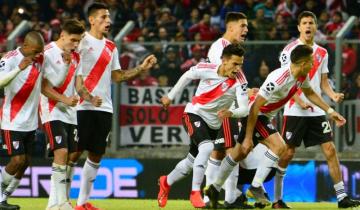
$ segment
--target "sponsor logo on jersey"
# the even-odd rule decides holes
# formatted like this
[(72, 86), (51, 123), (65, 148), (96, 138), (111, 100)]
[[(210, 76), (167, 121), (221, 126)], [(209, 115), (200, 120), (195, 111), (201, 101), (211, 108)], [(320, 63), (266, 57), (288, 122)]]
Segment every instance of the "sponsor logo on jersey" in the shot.
[(201, 122), (199, 121), (195, 121), (197, 122), (194, 122), (195, 127), (198, 127), (199, 128), (201, 124)]
[(276, 128), (272, 125), (274, 124), (269, 123), (268, 125), (267, 123), (267, 127), (271, 129), (275, 129)]

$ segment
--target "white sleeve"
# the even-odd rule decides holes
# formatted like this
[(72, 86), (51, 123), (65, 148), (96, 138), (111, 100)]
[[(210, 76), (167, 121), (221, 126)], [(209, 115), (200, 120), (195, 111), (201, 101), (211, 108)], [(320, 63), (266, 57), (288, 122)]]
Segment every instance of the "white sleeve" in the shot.
[(10, 60), (4, 58), (0, 60), (0, 87), (3, 87), (7, 85), (11, 80), (15, 78), (17, 74), (21, 71), (18, 66), (14, 66), (12, 65)]
[(222, 63), (221, 56), (223, 49), (216, 49), (215, 45), (213, 45), (215, 44), (211, 45), (210, 50), (209, 48), (208, 54), (207, 56), (210, 63), (220, 64)]
[(116, 70), (120, 70), (121, 68), (119, 60), (120, 58), (119, 59), (119, 54), (117, 48), (115, 47), (113, 52), (112, 54), (111, 69), (112, 71)]
[(237, 100), (238, 108), (234, 109), (230, 109), (230, 110), (232, 113), (233, 114), (232, 117), (237, 118), (239, 118), (247, 116), (249, 113), (248, 99), (247, 88), (247, 84), (242, 84), (244, 85), (239, 85), (236, 89), (236, 96)]
[(280, 87), (275, 81), (273, 81), (271, 74), (267, 77), (267, 78), (262, 85), (259, 90), (258, 95), (260, 95), (268, 101), (272, 96)]
[(285, 66), (289, 64), (290, 64), (290, 52), (283, 50), (280, 55), (279, 60), (281, 64), (281, 67)]
[(326, 54), (322, 63), (321, 68), (321, 72), (322, 74), (329, 73), (328, 64), (328, 54)]
[(197, 70), (196, 66), (194, 66), (192, 67), (182, 75), (175, 85), (167, 95), (169, 99), (173, 100), (178, 93), (182, 90), (193, 80), (200, 79), (201, 75), (201, 73)]

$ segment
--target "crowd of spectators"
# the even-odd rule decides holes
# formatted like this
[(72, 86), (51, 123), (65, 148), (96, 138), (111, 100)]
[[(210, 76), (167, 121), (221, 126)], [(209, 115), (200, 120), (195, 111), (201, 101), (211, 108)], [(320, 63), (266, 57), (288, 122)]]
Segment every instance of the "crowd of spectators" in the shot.
[[(351, 0), (135, 0), (102, 0), (109, 5), (112, 23), (112, 31), (108, 38), (113, 38), (129, 20), (135, 21), (135, 29), (124, 40), (120, 55), (121, 64), (124, 69), (135, 65), (146, 53), (154, 53), (159, 61), (155, 69), (145, 73), (127, 84), (138, 86), (152, 85), (169, 86), (173, 85), (182, 74), (198, 62), (206, 60), (207, 51), (211, 43), (221, 36), (225, 29), (224, 20), (227, 12), (234, 11), (244, 12), (248, 16), (249, 30), (247, 40), (282, 40), (287, 41), (298, 36), (296, 16), (302, 11), (309, 10), (315, 13), (318, 18), (318, 32), (316, 36), (316, 41), (329, 40), (334, 40), (335, 35), (344, 24), (347, 18), (352, 15), (360, 17), (360, 2)], [(33, 29), (41, 31), (47, 43), (59, 37), (61, 23), (68, 18), (76, 18), (81, 20), (86, 24), (86, 11), (88, 7), (94, 0), (0, 0), (0, 52), (6, 51), (6, 38), (21, 21), (25, 19), (30, 21)], [(244, 68), (251, 86), (259, 86), (269, 72), (279, 66), (278, 55), (285, 44), (276, 45), (259, 45), (247, 46), (246, 62)], [(348, 94), (347, 98), (359, 98), (359, 83), (360, 65), (357, 61), (360, 55), (357, 51), (359, 44), (343, 44), (343, 65), (342, 70), (344, 90), (357, 91), (357, 94)], [(360, 25), (358, 19), (351, 32), (346, 36), (350, 39), (360, 39)], [(330, 54), (329, 65), (332, 74), (334, 62), (334, 44), (325, 44)], [(21, 36), (17, 40), (18, 45), (22, 43)], [(207, 40), (210, 44), (202, 44)], [(183, 43), (190, 40), (191, 44)], [(149, 42), (153, 45), (143, 44)]]

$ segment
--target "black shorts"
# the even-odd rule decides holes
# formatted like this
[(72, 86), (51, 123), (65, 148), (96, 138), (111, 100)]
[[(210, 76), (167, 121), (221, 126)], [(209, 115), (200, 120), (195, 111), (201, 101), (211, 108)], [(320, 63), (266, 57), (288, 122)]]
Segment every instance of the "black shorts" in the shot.
[(284, 116), (283, 123), (282, 136), (286, 143), (293, 146), (299, 147), (303, 140), (305, 147), (311, 147), (309, 146), (319, 145), (327, 142), (332, 141), (332, 131), (331, 126), (329, 122), (325, 116), (304, 117), (292, 116)]
[(65, 123), (61, 121), (57, 120), (53, 121), (50, 121), (43, 124), (47, 138), (49, 152), (49, 156), (53, 156), (53, 151), (59, 149), (66, 148), (68, 149), (68, 153), (72, 153), (77, 151), (78, 137), (78, 133), (77, 126), (72, 124)]
[(32, 150), (35, 138), (35, 131), (30, 131), (22, 132), (24, 131), (19, 131), (1, 130), (1, 133), (3, 141), (3, 148), (7, 149), (7, 154), (10, 156), (22, 155), (27, 154), (31, 155), (32, 154)]
[[(261, 141), (265, 139), (271, 135), (279, 131), (277, 131), (277, 130), (267, 116), (259, 115), (255, 126), (253, 137), (254, 145), (255, 145), (260, 141)], [(241, 118), (240, 123), (241, 121), (242, 128), (240, 132), (240, 137), (239, 135), (238, 141), (240, 144), (244, 140), (246, 132), (247, 118), (246, 116), (245, 118)]]
[(230, 148), (234, 147), (239, 137), (240, 133), (241, 124), (239, 118), (225, 118), (219, 131), (218, 137), (214, 142), (214, 150), (219, 151), (223, 151), (229, 148)]
[(199, 116), (195, 114), (189, 113), (184, 113), (182, 119), (183, 125), (188, 134), (190, 138), (190, 148), (189, 153), (195, 157), (197, 156), (198, 152), (198, 146), (203, 143), (210, 141), (213, 142), (214, 140), (219, 138), (220, 130), (221, 129), (211, 129), (203, 119)]
[(112, 122), (112, 113), (101, 111), (86, 110), (77, 111), (78, 129), (78, 135), (79, 139), (78, 146), (78, 151), (86, 150), (93, 153), (101, 155), (105, 153), (106, 148), (111, 128)]
[[(238, 185), (251, 184), (256, 172), (256, 169), (246, 169), (239, 167)], [(277, 169), (272, 167), (270, 172), (264, 181), (264, 182), (268, 182), (269, 181), (275, 176), (276, 172)]]

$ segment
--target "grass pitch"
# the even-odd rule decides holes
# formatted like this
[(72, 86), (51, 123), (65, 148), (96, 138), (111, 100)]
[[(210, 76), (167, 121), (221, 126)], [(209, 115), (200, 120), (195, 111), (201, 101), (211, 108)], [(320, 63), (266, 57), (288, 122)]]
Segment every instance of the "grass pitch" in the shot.
[[(103, 199), (101, 200), (93, 200), (92, 203), (103, 210), (159, 210), (162, 209), (158, 207), (156, 200), (130, 199)], [(9, 199), (9, 203), (21, 205), (21, 210), (46, 210), (47, 199), (43, 198), (13, 198)], [(320, 203), (289, 203), (292, 207), (293, 210), (329, 210), (338, 209), (336, 203), (322, 202)], [(162, 210), (193, 210), (196, 208), (193, 208), (188, 200), (169, 200), (166, 207)], [(353, 209), (360, 210), (360, 207)], [(264, 209), (271, 209), (271, 207), (268, 207)], [(77, 201), (71, 201), (74, 203)]]

